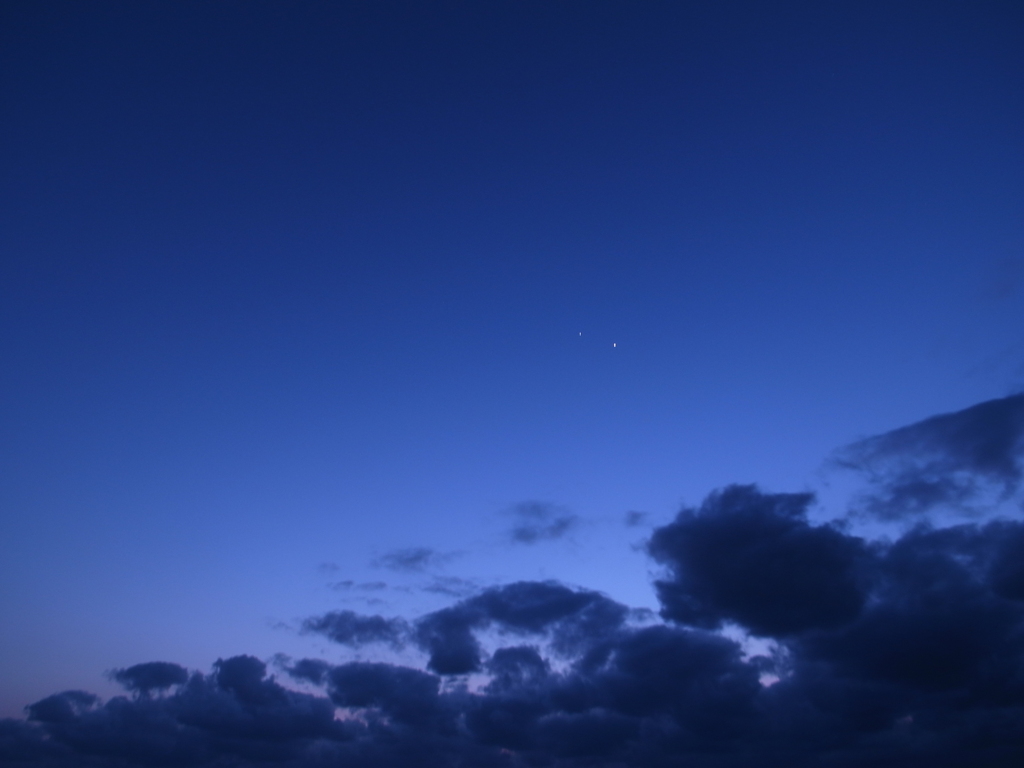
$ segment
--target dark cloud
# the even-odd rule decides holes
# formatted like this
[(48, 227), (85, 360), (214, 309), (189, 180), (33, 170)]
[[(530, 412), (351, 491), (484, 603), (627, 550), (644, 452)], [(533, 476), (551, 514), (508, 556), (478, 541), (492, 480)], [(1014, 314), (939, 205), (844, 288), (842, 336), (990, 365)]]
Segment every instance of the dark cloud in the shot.
[(30, 719), (42, 722), (55, 723), (69, 722), (94, 708), (99, 702), (99, 698), (93, 694), (84, 691), (70, 690), (62, 693), (53, 695), (27, 707)]
[(136, 665), (125, 669), (114, 670), (110, 677), (129, 690), (144, 695), (185, 683), (189, 677), (186, 669), (176, 664), (168, 662), (150, 662)]
[[(72, 691), (33, 705), (31, 725), (6, 723), (8, 756), (17, 750), (39, 765), (57, 752), (65, 759), (50, 764), (71, 765), (238, 765), (455, 766), (459, 765), (512, 766), (539, 763), (563, 765), (663, 765), (670, 749), (687, 744), (700, 751), (727, 749), (733, 733), (756, 714), (755, 700), (760, 690), (754, 670), (743, 664), (735, 643), (706, 633), (660, 627), (606, 637), (602, 662), (577, 663), (557, 674), (535, 646), (513, 646), (498, 650), (486, 665), (491, 679), (485, 690), (474, 694), (461, 687), (445, 689), (437, 675), (391, 664), (352, 663), (332, 666), (320, 661), (302, 661), (293, 666), (295, 675), (324, 686), (327, 697), (296, 693), (280, 686), (257, 659), (240, 657), (220, 661), (210, 676), (195, 674), (176, 694), (155, 699), (112, 699), (104, 704)], [(549, 623), (544, 617), (567, 615), (549, 605), (536, 617), (522, 618), (533, 629)], [(335, 706), (348, 714), (339, 720), (333, 716)]]
[(651, 556), (668, 567), (671, 577), (655, 582), (665, 618), (707, 628), (718, 628), (726, 621), (737, 622), (756, 635), (779, 637), (839, 624), (854, 618), (863, 606), (865, 595), (860, 572), (865, 554), (864, 543), (827, 526), (812, 526), (806, 519), (806, 510), (813, 498), (808, 494), (764, 494), (751, 486), (733, 486), (710, 496), (698, 510), (684, 509), (672, 523), (655, 531), (648, 545)]
[(1017, 685), (1016, 697), (1023, 693), (1022, 603), (1016, 591), (1003, 579), (1007, 562), (1024, 556), (1024, 526), (1002, 522), (983, 527), (961, 526), (940, 530), (918, 528), (877, 553), (872, 562), (873, 587), (870, 601), (863, 612), (849, 625), (801, 639), (800, 646), (807, 657), (833, 659), (839, 672), (863, 680), (871, 680), (916, 691), (940, 691), (979, 686), (989, 691)]
[(385, 715), (392, 723), (405, 726), (421, 727), (434, 724), (444, 716), (440, 704), (440, 681), (436, 676), (419, 670), (382, 663), (350, 663), (333, 668), (327, 676), (329, 694), (332, 701), (339, 706), (353, 709), (368, 710)]
[[(416, 622), (438, 672), (475, 670), (488, 679), (479, 691), (446, 683), (443, 675), (386, 662), (333, 664), (315, 658), (288, 665), (290, 677), (322, 687), (321, 696), (290, 691), (268, 676), (264, 663), (247, 655), (219, 661), (210, 675), (195, 673), (164, 696), (117, 697), (105, 702), (78, 690), (52, 696), (28, 707), (29, 722), (0, 722), (0, 763), (29, 766), (327, 766), (548, 766), (564, 768), (697, 766), (701, 768), (760, 766), (1013, 766), (1024, 760), (1024, 605), (1014, 568), (1024, 557), (1024, 524), (1006, 521), (938, 530), (919, 528), (890, 544), (866, 547), (855, 540), (869, 595), (856, 612), (809, 622), (779, 640), (779, 653), (746, 659), (737, 642), (705, 629), (670, 624), (636, 627), (625, 621), (626, 609), (596, 593), (549, 583), (524, 582), (488, 590)], [(737, 508), (742, 497), (754, 517), (775, 517), (791, 525), (801, 546), (784, 550), (786, 559), (813, 557), (801, 540), (805, 497), (765, 494), (746, 488), (722, 491), (681, 521), (722, 514), (723, 524), (747, 525)], [(498, 627), (511, 641), (486, 658), (476, 633)], [(544, 643), (522, 643), (520, 637), (549, 641), (570, 627), (558, 659), (546, 655)], [(748, 541), (737, 535), (719, 550), (720, 557), (747, 558)], [(766, 671), (779, 679), (769, 687), (759, 681)], [(768, 603), (788, 617), (786, 608), (772, 599)]]
[(352, 647), (373, 643), (385, 643), (399, 648), (408, 637), (429, 655), (428, 668), (441, 675), (459, 675), (480, 671), (484, 655), (477, 634), (491, 628), (521, 636), (545, 636), (556, 651), (569, 654), (618, 630), (629, 616), (629, 609), (596, 592), (572, 589), (554, 582), (518, 582), (488, 589), (448, 607), (423, 616), (412, 626), (402, 619), (362, 615), (346, 610), (330, 612), (303, 622), (303, 631), (321, 634), (338, 643)]
[[(626, 768), (857, 767), (966, 768), (1024, 766), (1024, 521), (1002, 520), (938, 528), (920, 523), (893, 540), (868, 542), (842, 529), (808, 521), (809, 494), (770, 494), (751, 486), (730, 486), (653, 532), (647, 549), (666, 571), (656, 585), (665, 623), (637, 626), (629, 609), (597, 592), (546, 582), (521, 582), (488, 588), (411, 622), (337, 611), (306, 621), (305, 628), (346, 644), (412, 642), (428, 655), (427, 670), (391, 663), (330, 663), (321, 659), (278, 661), (291, 680), (319, 688), (317, 694), (295, 692), (279, 683), (256, 657), (238, 656), (218, 661), (207, 675), (163, 661), (137, 665), (111, 673), (133, 694), (102, 701), (90, 692), (65, 691), (27, 706), (27, 721), (0, 720), (0, 764), (27, 768), (217, 766), (353, 767)], [(1013, 480), (1005, 429), (990, 420), (1016, 413), (1012, 399), (922, 430), (929, 435), (944, 434), (960, 446), (955, 471)], [(740, 644), (716, 631), (728, 622), (772, 640), (766, 655), (747, 656)]]
[(57, 766), (70, 765), (73, 758), (70, 750), (47, 735), (43, 729), (14, 719), (1, 719), (0, 724), (0, 764), (14, 768), (33, 766)]
[(546, 683), (551, 675), (551, 667), (548, 661), (542, 657), (538, 649), (531, 646), (514, 646), (497, 649), (487, 664), (487, 671), (492, 677), (487, 689), (492, 692), (510, 691), (535, 688)]
[(871, 487), (861, 500), (862, 511), (883, 519), (901, 519), (921, 515), (939, 507), (973, 513), (986, 503), (1006, 501), (1019, 491), (1024, 469), (1024, 393), (1004, 398), (991, 400), (957, 412), (939, 415), (897, 430), (860, 441), (839, 451), (834, 458), (838, 465), (863, 473)]
[(302, 626), (302, 631), (321, 634), (337, 643), (353, 647), (374, 643), (383, 643), (399, 647), (408, 632), (408, 626), (404, 620), (396, 618), (386, 618), (378, 615), (366, 616), (347, 610), (332, 612), (305, 620)]
[(549, 636), (556, 650), (571, 653), (616, 631), (626, 619), (628, 612), (625, 607), (596, 592), (576, 590), (551, 582), (519, 582), (504, 586), (492, 588), (450, 607), (425, 616), (416, 624), (416, 643), (430, 655), (428, 668), (440, 674), (455, 675), (480, 671), (483, 661), (481, 646), (476, 634), (491, 627), (522, 636), (535, 635)]
[(529, 501), (518, 504), (508, 512), (516, 519), (508, 534), (513, 542), (524, 544), (534, 544), (542, 541), (562, 538), (579, 524), (579, 518), (563, 507), (540, 501)]
[(405, 572), (422, 572), (431, 568), (440, 566), (457, 557), (457, 553), (441, 553), (426, 547), (415, 547), (395, 550), (385, 554), (375, 560), (374, 565), (396, 571)]
[[(45, 750), (20, 762), (29, 765), (66, 766), (180, 766), (280, 764), (311, 765), (318, 758), (320, 742), (344, 742), (348, 727), (334, 718), (334, 705), (325, 698), (288, 691), (266, 675), (265, 665), (255, 658), (242, 656), (219, 661), (210, 675), (194, 674), (172, 694), (164, 697), (114, 698), (102, 704), (93, 696), (73, 691), (50, 697), (29, 707), (29, 723), (22, 727), (19, 746), (23, 751), (29, 734), (45, 735)], [(8, 755), (0, 753), (0, 764), (9, 765)]]
[(332, 666), (323, 660), (315, 659), (302, 659), (292, 664), (282, 664), (286, 672), (294, 679), (322, 686)]
[(428, 669), (441, 675), (459, 675), (479, 671), (481, 663), (482, 648), (472, 629), (482, 624), (477, 612), (463, 604), (431, 613), (417, 622), (415, 637), (416, 643), (429, 654)]

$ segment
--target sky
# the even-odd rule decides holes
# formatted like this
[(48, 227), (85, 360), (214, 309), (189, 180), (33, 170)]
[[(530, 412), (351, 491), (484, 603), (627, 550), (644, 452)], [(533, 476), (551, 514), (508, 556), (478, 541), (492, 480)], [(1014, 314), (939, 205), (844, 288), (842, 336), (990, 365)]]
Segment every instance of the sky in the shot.
[(1004, 765), (1024, 758), (1024, 588), (1013, 558), (1024, 555), (1021, 487), (1024, 422), (1024, 8), (1017, 2), (240, 2), (7, 2), (0, 5), (0, 719), (0, 762), (28, 766), (206, 765), (267, 759), (285, 765), (527, 765), (576, 766), (743, 765)]

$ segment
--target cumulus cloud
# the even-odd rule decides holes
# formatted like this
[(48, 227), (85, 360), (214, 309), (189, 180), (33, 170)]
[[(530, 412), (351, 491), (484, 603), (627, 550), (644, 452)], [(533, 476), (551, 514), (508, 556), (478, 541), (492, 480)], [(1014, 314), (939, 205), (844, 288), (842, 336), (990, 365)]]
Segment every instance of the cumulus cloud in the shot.
[(828, 526), (809, 525), (805, 513), (813, 497), (808, 494), (764, 494), (752, 486), (732, 486), (710, 496), (698, 510), (684, 509), (673, 522), (655, 531), (647, 547), (653, 558), (669, 567), (671, 577), (655, 582), (664, 618), (712, 629), (733, 620), (758, 635), (780, 637), (810, 629), (834, 626), (856, 616), (866, 599), (859, 572), (866, 553), (863, 542)]
[(957, 412), (938, 415), (914, 424), (857, 442), (837, 452), (835, 460), (839, 466), (857, 471), (868, 480), (869, 489), (861, 498), (862, 512), (888, 520), (918, 517), (937, 509), (974, 513), (991, 504), (1006, 501), (1019, 492), (1024, 474), (1024, 393), (988, 401)]
[(475, 633), (491, 627), (520, 636), (545, 635), (550, 637), (556, 649), (571, 653), (588, 644), (596, 642), (617, 630), (627, 618), (628, 609), (597, 592), (574, 590), (553, 582), (518, 582), (508, 585), (492, 588), (445, 609), (429, 614), (418, 621), (416, 627), (416, 643), (429, 654), (428, 668), (440, 674), (464, 674), (480, 671), (483, 659), (481, 648)]
[[(647, 551), (664, 571), (655, 584), (663, 621), (643, 624), (630, 620), (635, 612), (598, 592), (547, 582), (524, 581), (485, 589), (409, 621), (337, 611), (307, 620), (303, 627), (351, 648), (366, 643), (414, 644), (427, 655), (426, 669), (395, 663), (302, 659), (284, 664), (285, 681), (269, 675), (264, 662), (246, 655), (219, 660), (207, 674), (165, 662), (142, 663), (111, 674), (130, 694), (103, 701), (91, 693), (66, 690), (28, 706), (28, 720), (0, 720), (0, 764), (33, 768), (153, 766), (362, 766), (621, 768), (792, 766), (956, 768), (1024, 765), (1024, 522), (1012, 518), (939, 527), (920, 523), (892, 540), (867, 541), (841, 528), (809, 521), (810, 494), (766, 493), (755, 486), (729, 486), (652, 532)], [(990, 419), (1013, 418), (1017, 407), (1012, 399), (915, 425), (893, 442), (933, 451), (923, 462), (952, 462), (953, 471), (1013, 480), (1013, 430)], [(771, 640), (762, 655), (753, 655), (729, 635), (735, 627)], [(289, 689), (288, 679), (315, 692)]]
[(527, 501), (516, 505), (509, 512), (515, 521), (509, 532), (511, 541), (522, 544), (534, 544), (542, 541), (562, 538), (579, 524), (579, 518), (561, 506), (539, 501)]

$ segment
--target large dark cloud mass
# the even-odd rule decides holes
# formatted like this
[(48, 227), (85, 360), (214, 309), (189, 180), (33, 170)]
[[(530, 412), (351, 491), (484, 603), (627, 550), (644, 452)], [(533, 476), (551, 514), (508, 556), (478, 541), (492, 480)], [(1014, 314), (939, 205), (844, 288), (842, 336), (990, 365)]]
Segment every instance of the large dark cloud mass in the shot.
[[(6, 766), (354, 766), (640, 767), (863, 766), (966, 768), (1024, 765), (1024, 522), (1004, 519), (938, 528), (923, 521), (893, 541), (870, 541), (808, 519), (809, 494), (770, 494), (751, 486), (730, 486), (653, 532), (647, 549), (664, 571), (655, 584), (662, 607), (662, 622), (629, 609), (599, 593), (550, 582), (521, 582), (490, 588), (411, 621), (337, 611), (309, 619), (304, 627), (348, 647), (377, 642), (416, 647), (425, 654), (425, 669), (393, 664), (305, 659), (284, 663), (278, 680), (260, 660), (245, 655), (218, 661), (210, 673), (190, 672), (168, 661), (141, 664), (110, 673), (129, 693), (104, 702), (86, 691), (64, 691), (28, 706), (26, 721), (0, 720), (0, 763)], [(960, 484), (973, 472), (977, 482), (1015, 482), (1020, 400), (1010, 397), (879, 437), (871, 451), (936, 474), (946, 465)], [(743, 645), (718, 631), (728, 624), (767, 640), (765, 655), (747, 655)]]
[(655, 531), (648, 548), (655, 559), (670, 566), (673, 578), (655, 583), (666, 619), (716, 629), (725, 620), (736, 622), (758, 635), (785, 636), (815, 628), (836, 626), (852, 620), (861, 610), (865, 597), (858, 575), (866, 553), (863, 542), (829, 527), (809, 525), (804, 515), (812, 497), (807, 494), (761, 494), (756, 488), (733, 486), (710, 496), (698, 511), (684, 510), (673, 523)]

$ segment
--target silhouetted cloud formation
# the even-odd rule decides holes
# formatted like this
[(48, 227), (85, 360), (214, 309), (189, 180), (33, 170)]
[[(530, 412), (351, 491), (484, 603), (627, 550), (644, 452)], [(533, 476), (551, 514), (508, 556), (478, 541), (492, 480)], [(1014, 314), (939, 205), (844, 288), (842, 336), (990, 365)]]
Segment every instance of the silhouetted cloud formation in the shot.
[(151, 662), (135, 665), (125, 669), (114, 670), (111, 674), (111, 678), (122, 685), (128, 690), (144, 694), (169, 688), (174, 685), (179, 685), (187, 681), (188, 673), (186, 669), (176, 664), (168, 662)]
[(864, 511), (884, 519), (898, 519), (922, 514), (940, 506), (969, 512), (986, 499), (1003, 502), (1019, 491), (1024, 473), (1024, 393), (988, 401), (958, 412), (939, 415), (893, 431), (858, 442), (838, 452), (836, 459), (840, 465), (863, 472), (873, 486), (863, 499)]
[(606, 636), (620, 627), (627, 617), (627, 609), (597, 592), (574, 590), (553, 582), (519, 582), (510, 585), (489, 589), (476, 596), (426, 616), (417, 622), (415, 638), (418, 645), (430, 654), (428, 668), (439, 674), (456, 675), (479, 671), (484, 657), (475, 633), (493, 626), (503, 631), (522, 635), (549, 635), (556, 650), (571, 653)]
[(515, 506), (509, 511), (516, 521), (508, 534), (513, 542), (524, 544), (533, 544), (542, 541), (562, 538), (579, 523), (578, 517), (562, 507), (548, 503), (536, 501), (526, 501)]
[(440, 675), (461, 675), (482, 670), (484, 654), (476, 634), (491, 628), (521, 636), (544, 636), (556, 652), (570, 655), (618, 630), (630, 614), (628, 609), (596, 592), (572, 589), (553, 582), (518, 582), (512, 584), (488, 589), (474, 596), (420, 618), (412, 627), (402, 619), (386, 619), (380, 616), (363, 616), (350, 611), (336, 611), (306, 620), (303, 625), (303, 630), (321, 634), (338, 643), (354, 647), (382, 641), (399, 647), (408, 638), (429, 655), (428, 669)]
[(398, 647), (408, 632), (406, 624), (403, 620), (394, 618), (388, 619), (378, 615), (364, 616), (349, 610), (329, 612), (323, 616), (307, 619), (302, 626), (303, 631), (321, 634), (340, 644), (355, 647), (371, 643), (386, 643)]
[[(753, 486), (729, 486), (654, 531), (647, 550), (665, 571), (656, 584), (663, 622), (637, 622), (635, 612), (597, 592), (550, 582), (525, 581), (486, 589), (412, 621), (337, 611), (307, 620), (304, 627), (350, 647), (372, 642), (413, 644), (427, 654), (426, 670), (398, 664), (301, 659), (284, 666), (289, 679), (320, 692), (298, 693), (268, 674), (264, 662), (246, 655), (219, 660), (208, 675), (159, 661), (112, 672), (129, 693), (104, 702), (86, 691), (65, 691), (30, 705), (27, 721), (0, 720), (0, 763), (24, 768), (78, 766), (362, 766), (625, 768), (788, 766), (957, 768), (1024, 765), (1024, 521), (1003, 519), (938, 528), (922, 522), (892, 541), (867, 541), (836, 526), (812, 524), (807, 516), (811, 495), (766, 493)], [(1014, 441), (994, 436), (1018, 435), (998, 418), (1016, 419), (1020, 402), (1010, 398), (910, 427), (912, 438), (881, 436), (875, 446), (924, 445), (959, 473), (1012, 479)], [(771, 640), (764, 655), (748, 656), (740, 643), (716, 631), (727, 624)]]
[(725, 620), (736, 622), (758, 635), (780, 637), (808, 630), (839, 625), (859, 614), (866, 596), (857, 576), (865, 556), (864, 543), (828, 526), (811, 526), (806, 519), (806, 508), (814, 498), (809, 494), (762, 494), (752, 486), (734, 486), (710, 495), (699, 510), (683, 510), (674, 522), (655, 531), (648, 548), (654, 558), (670, 567), (672, 578), (655, 582), (664, 618), (711, 629), (719, 628)]

